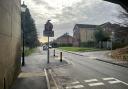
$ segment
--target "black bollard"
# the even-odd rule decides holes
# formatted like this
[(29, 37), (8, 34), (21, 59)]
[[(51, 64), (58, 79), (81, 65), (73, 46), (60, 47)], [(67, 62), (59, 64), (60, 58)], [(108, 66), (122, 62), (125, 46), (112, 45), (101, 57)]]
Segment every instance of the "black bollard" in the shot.
[(55, 48), (54, 50), (54, 58), (55, 56)]
[(62, 52), (60, 52), (60, 62), (62, 62)]

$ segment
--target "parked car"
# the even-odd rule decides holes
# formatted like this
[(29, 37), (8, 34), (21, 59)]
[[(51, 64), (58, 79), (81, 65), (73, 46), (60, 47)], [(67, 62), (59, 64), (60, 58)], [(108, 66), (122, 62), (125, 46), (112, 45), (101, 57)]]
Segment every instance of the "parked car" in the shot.
[(50, 46), (49, 44), (49, 48), (52, 48), (51, 44)]
[(47, 45), (44, 45), (43, 48), (43, 50), (47, 50), (48, 49)]

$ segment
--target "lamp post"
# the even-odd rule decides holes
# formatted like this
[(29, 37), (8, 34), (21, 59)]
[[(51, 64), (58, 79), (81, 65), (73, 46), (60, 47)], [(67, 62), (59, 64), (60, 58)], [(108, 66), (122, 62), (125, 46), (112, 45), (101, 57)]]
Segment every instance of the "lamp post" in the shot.
[[(22, 53), (22, 66), (26, 65), (25, 64), (24, 53), (24, 22), (23, 22), (22, 23), (22, 42), (23, 40), (22, 44), (23, 48)], [(24, 3), (23, 1), (23, 4), (21, 6), (21, 11), (23, 14), (23, 19), (22, 17), (23, 20), (22, 21), (24, 21), (25, 17), (25, 12), (27, 7)]]
[(111, 55), (112, 53), (113, 45), (113, 41), (115, 33), (113, 30), (111, 33)]

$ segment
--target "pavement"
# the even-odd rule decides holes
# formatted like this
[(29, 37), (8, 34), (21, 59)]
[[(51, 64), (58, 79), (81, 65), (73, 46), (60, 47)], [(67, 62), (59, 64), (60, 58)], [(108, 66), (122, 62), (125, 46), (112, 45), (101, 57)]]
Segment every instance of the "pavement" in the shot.
[(47, 64), (47, 53), (46, 49), (44, 52), (42, 47), (38, 47), (34, 53), (33, 53), (29, 56), (25, 57), (25, 66), (22, 66), (21, 68), (22, 72), (19, 75), (17, 79), (14, 83), (12, 87), (10, 88), (13, 89), (49, 89), (49, 85), (51, 84), (50, 89), (56, 89), (56, 88), (53, 84), (52, 82), (55, 82), (50, 78), (46, 78), (51, 76), (50, 75), (47, 71), (44, 71), (44, 69), (48, 69), (55, 68), (62, 66), (67, 65), (67, 62), (65, 61), (60, 62), (59, 59), (59, 57), (57, 56), (54, 57), (52, 53), (53, 53), (51, 50), (50, 55), (50, 62), (51, 63)]
[(22, 72), (20, 73), (17, 79), (14, 83), (11, 89), (47, 89), (47, 84), (45, 75), (44, 71), (45, 61), (43, 59), (45, 58), (44, 54), (43, 56), (38, 48), (36, 51), (36, 52), (29, 56), (25, 57), (25, 66), (21, 67)]

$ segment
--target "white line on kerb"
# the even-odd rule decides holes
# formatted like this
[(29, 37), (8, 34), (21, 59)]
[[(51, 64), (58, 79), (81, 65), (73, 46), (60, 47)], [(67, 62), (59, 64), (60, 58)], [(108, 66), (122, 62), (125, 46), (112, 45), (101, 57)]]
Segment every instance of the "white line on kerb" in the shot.
[(95, 82), (99, 80), (96, 79), (92, 79), (88, 80), (83, 80), (86, 82)]
[(98, 83), (93, 83), (87, 84), (90, 86), (95, 86), (104, 85), (104, 83), (100, 82)]

